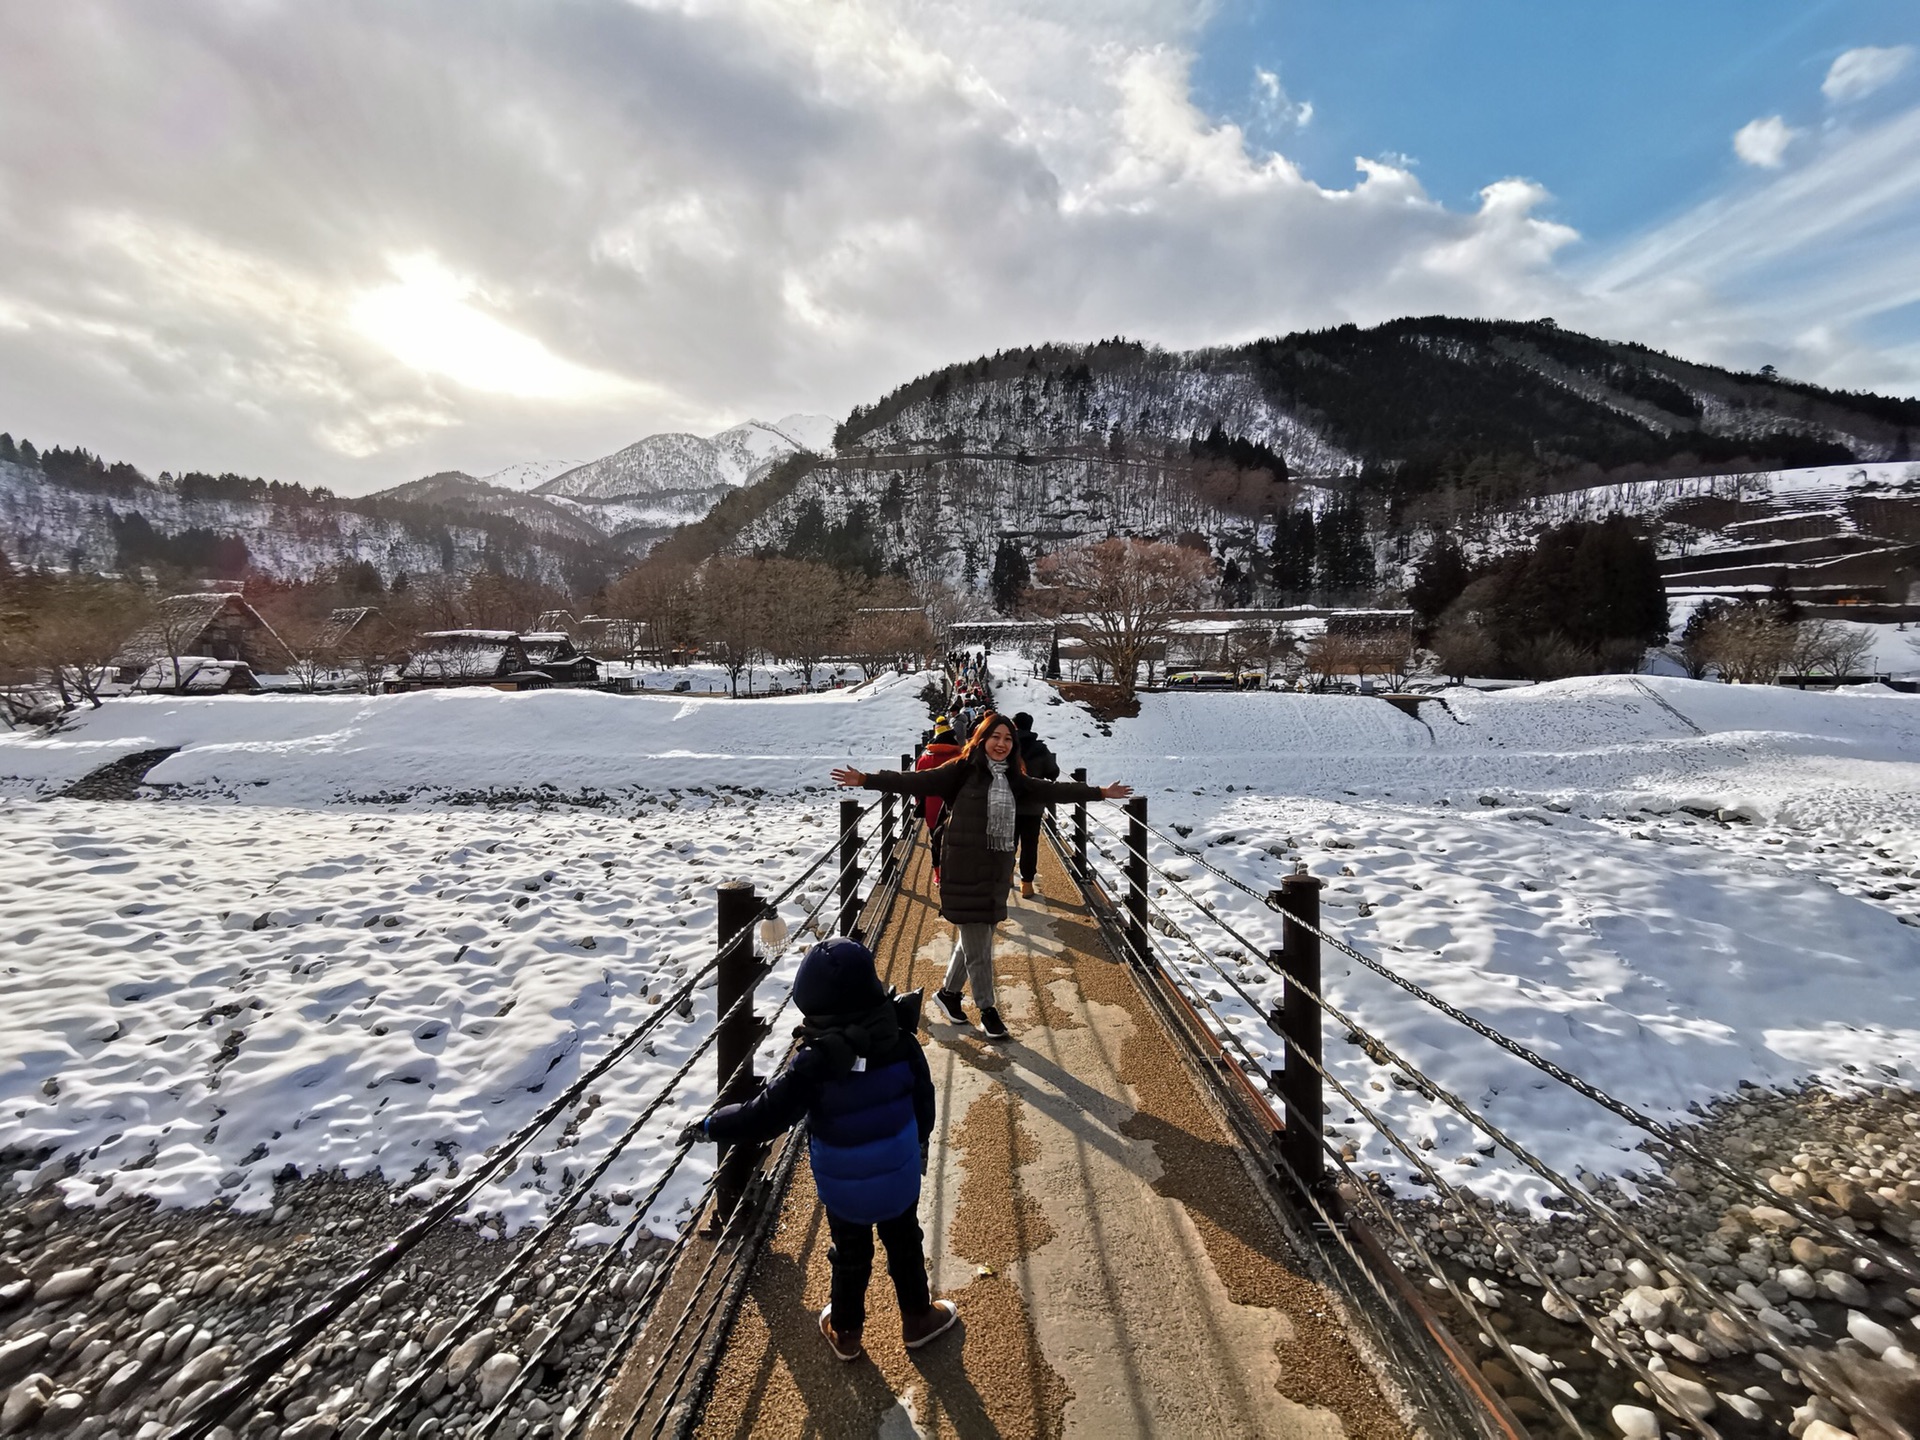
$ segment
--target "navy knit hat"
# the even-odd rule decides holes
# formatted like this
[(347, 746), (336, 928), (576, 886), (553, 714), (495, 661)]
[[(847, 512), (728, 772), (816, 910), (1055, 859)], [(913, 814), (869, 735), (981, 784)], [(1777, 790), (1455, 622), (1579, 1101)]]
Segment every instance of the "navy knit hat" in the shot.
[(856, 940), (842, 937), (828, 940), (814, 946), (800, 962), (793, 985), (793, 999), (798, 1009), (806, 1016), (843, 1016), (866, 1011), (886, 1002), (889, 995), (877, 976), (872, 951)]

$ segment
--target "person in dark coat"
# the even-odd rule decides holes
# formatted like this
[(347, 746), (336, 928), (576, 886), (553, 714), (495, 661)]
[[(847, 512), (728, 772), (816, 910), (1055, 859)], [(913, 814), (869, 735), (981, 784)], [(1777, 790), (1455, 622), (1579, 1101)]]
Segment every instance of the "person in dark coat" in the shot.
[[(1038, 858), (1038, 841), (1047, 803), (1029, 793), (1019, 797), (1016, 812), (1018, 868), (1022, 896), (1031, 898), (1035, 893)], [(1019, 712), (1013, 716), (1022, 766), (1029, 777), (1056, 781), (1060, 775), (1059, 763), (1048, 745), (1033, 731), (1033, 717), (1028, 712)]]
[(1124, 798), (1133, 792), (1124, 784), (1097, 786), (1027, 776), (1019, 759), (1015, 726), (1009, 718), (989, 712), (956, 759), (933, 770), (863, 772), (849, 767), (833, 770), (832, 777), (839, 785), (919, 796), (940, 796), (948, 806), (939, 911), (957, 927), (959, 942), (936, 1000), (954, 1023), (967, 1024), (963, 987), (970, 983), (980, 1011), (980, 1028), (989, 1038), (1002, 1039), (1008, 1034), (996, 1005), (992, 956), (993, 927), (1005, 918), (1015, 859), (1017, 804), (1023, 795), (1042, 803)]
[(800, 1049), (759, 1095), (742, 1104), (724, 1106), (683, 1132), (683, 1140), (765, 1142), (803, 1119), (808, 1120), (810, 1164), (831, 1234), (831, 1302), (817, 1317), (820, 1330), (838, 1356), (848, 1361), (859, 1359), (876, 1229), (884, 1247), (903, 1322), (904, 1343), (917, 1350), (953, 1326), (958, 1307), (930, 1294), (917, 1208), (929, 1141), (936, 1119), (936, 1093), (919, 1039), (920, 992), (895, 997), (878, 979), (871, 950), (854, 939), (836, 938), (812, 947), (795, 974), (792, 999), (804, 1018)]
[[(960, 756), (961, 749), (945, 717), (937, 720), (932, 738), (916, 762), (915, 770), (931, 770)], [(921, 800), (922, 812), (929, 830), (929, 844), (936, 886), (940, 882), (944, 833), (939, 824), (944, 803), (939, 796), (928, 796)]]

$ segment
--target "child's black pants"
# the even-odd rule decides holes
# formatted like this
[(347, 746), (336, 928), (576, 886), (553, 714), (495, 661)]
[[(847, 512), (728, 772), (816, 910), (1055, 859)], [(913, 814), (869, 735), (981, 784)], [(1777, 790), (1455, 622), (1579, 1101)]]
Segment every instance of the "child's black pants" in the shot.
[(887, 1267), (895, 1289), (903, 1319), (923, 1313), (931, 1303), (923, 1250), (923, 1237), (914, 1206), (898, 1216), (874, 1225), (843, 1220), (829, 1212), (832, 1321), (834, 1330), (845, 1335), (863, 1330), (866, 1316), (866, 1292), (871, 1275), (876, 1229), (887, 1254)]

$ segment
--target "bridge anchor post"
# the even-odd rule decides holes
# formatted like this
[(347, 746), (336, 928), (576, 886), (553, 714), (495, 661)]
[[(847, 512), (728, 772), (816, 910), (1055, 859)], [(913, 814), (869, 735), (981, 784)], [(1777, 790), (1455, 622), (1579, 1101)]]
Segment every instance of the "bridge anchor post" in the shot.
[[(1086, 858), (1088, 833), (1086, 801), (1075, 802), (1074, 811), (1073, 850), (1073, 863), (1076, 881), (1084, 885), (1087, 878), (1087, 862)], [(1085, 767), (1076, 767), (1071, 773), (1074, 780), (1079, 783), (1087, 783), (1087, 772)]]
[(1129, 820), (1127, 846), (1128, 856), (1126, 871), (1128, 890), (1126, 905), (1128, 916), (1127, 932), (1137, 965), (1150, 964), (1147, 933), (1148, 898), (1147, 891), (1147, 799), (1143, 796), (1134, 796), (1126, 801), (1126, 811)]
[(840, 804), (840, 870), (838, 884), (839, 910), (836, 934), (852, 936), (858, 915), (857, 888), (861, 877), (856, 864), (860, 846), (858, 828), (861, 806), (857, 800), (843, 800)]
[(1320, 939), (1308, 926), (1319, 928), (1321, 881), (1302, 870), (1283, 879), (1280, 888), (1268, 898), (1285, 914), (1280, 964), (1286, 978), (1280, 1017), (1286, 1047), (1285, 1065), (1280, 1084), (1286, 1128), (1280, 1142), (1281, 1157), (1294, 1184), (1317, 1191), (1325, 1182), (1325, 1152), (1321, 1141), (1325, 1110), (1322, 1080), (1316, 1065), (1322, 1060), (1322, 1011), (1316, 997), (1322, 990)]
[[(751, 1059), (761, 1037), (761, 1024), (750, 1002), (739, 1004), (743, 996), (751, 995), (763, 973), (752, 937), (740, 938), (758, 918), (762, 903), (752, 882), (737, 880), (720, 884), (717, 894), (718, 943), (720, 954), (716, 977), (716, 1004), (720, 1022), (715, 1048), (720, 1088), (716, 1104), (741, 1103), (751, 1098), (760, 1086)], [(759, 1162), (759, 1148), (753, 1144), (721, 1144), (715, 1195), (714, 1223), (723, 1223), (738, 1203)]]

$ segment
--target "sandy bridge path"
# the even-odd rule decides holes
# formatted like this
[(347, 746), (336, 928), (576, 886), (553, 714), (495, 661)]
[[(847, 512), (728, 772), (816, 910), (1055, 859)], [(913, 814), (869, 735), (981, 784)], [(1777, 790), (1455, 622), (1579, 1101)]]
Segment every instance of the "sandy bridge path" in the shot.
[[(936, 1292), (959, 1302), (963, 1326), (916, 1354), (905, 1351), (883, 1257), (877, 1256), (863, 1361), (845, 1365), (831, 1355), (812, 1320), (828, 1297), (827, 1227), (803, 1161), (744, 1302), (700, 1429), (704, 1437), (823, 1436), (1221, 1436), (1401, 1437), (1405, 1433), (1340, 1329), (1322, 1290), (1293, 1267), (1286, 1242), (1123, 967), (1111, 960), (1057, 857), (1044, 850), (1040, 897), (1016, 902), (996, 952), (1001, 1004), (1015, 1038), (994, 1046), (972, 1031), (929, 1017), (925, 1036), (941, 1109), (920, 1210)], [(953, 929), (938, 917), (925, 847), (916, 850), (879, 962), (883, 977), (903, 988), (936, 987), (952, 948)]]

